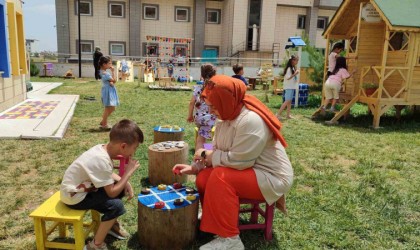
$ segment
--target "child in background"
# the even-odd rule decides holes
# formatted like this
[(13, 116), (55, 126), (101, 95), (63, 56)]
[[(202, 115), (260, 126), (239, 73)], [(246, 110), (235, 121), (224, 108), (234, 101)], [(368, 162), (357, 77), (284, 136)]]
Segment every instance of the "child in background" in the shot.
[[(119, 99), (115, 85), (116, 82), (115, 77), (114, 67), (112, 65), (112, 61), (109, 56), (105, 56), (100, 58), (99, 62), (99, 66), (101, 70), (100, 74), (102, 83), (102, 88), (101, 92), (103, 105), (105, 108), (102, 116), (102, 120), (100, 123), (100, 128), (108, 130), (111, 128), (108, 124), (108, 118), (115, 109), (115, 107), (119, 105)], [(111, 75), (107, 70), (109, 69), (111, 71)]]
[(121, 73), (120, 80), (121, 80), (125, 81), (127, 77), (131, 76), (130, 75), (130, 71), (129, 73), (130, 67), (128, 65), (127, 61), (123, 59), (120, 64), (120, 70), (119, 68), (120, 75)]
[[(196, 139), (195, 146), (196, 151), (201, 148), (203, 148), (206, 141), (206, 139), (211, 139), (211, 131), (216, 121), (216, 117), (209, 112), (209, 108), (205, 102), (201, 99), (201, 95), (204, 85), (200, 84), (195, 86), (193, 91), (193, 95), (189, 104), (189, 111), (187, 121), (191, 122), (195, 121), (195, 123), (198, 128), (198, 135)], [(216, 74), (216, 68), (211, 64), (205, 64), (201, 66), (201, 76), (205, 83), (212, 77)]]
[(335, 68), (336, 63), (336, 59), (340, 56), (340, 54), (344, 49), (344, 44), (342, 43), (335, 43), (333, 47), (331, 52), (328, 58), (328, 68), (327, 77), (329, 77), (334, 70)]
[(174, 65), (172, 64), (172, 60), (169, 60), (169, 63), (167, 65), (168, 75), (171, 79), (172, 80), (174, 69)]
[(352, 76), (356, 72), (356, 68), (351, 74), (347, 71), (346, 58), (344, 57), (337, 57), (336, 62), (334, 70), (332, 71), (325, 84), (324, 90), (325, 98), (325, 103), (321, 108), (324, 112), (332, 98), (332, 102), (330, 111), (335, 113), (335, 105), (339, 97), (339, 92), (344, 81), (346, 79)]
[(291, 105), (294, 96), (294, 92), (297, 87), (298, 82), (297, 79), (297, 75), (299, 74), (299, 70), (295, 68), (299, 59), (297, 56), (292, 55), (288, 62), (283, 74), (284, 78), (283, 88), (284, 88), (285, 101), (284, 102), (280, 108), (277, 114), (278, 119), (281, 119), (281, 115), (284, 109), (287, 107), (287, 118), (292, 120), (292, 116), (290, 115)]
[[(130, 120), (124, 120), (120, 121), (112, 127), (109, 137), (110, 139), (109, 143), (96, 145), (78, 157), (68, 168), (65, 172), (61, 185), (60, 192), (60, 200), (72, 209), (80, 210), (93, 209), (103, 214), (98, 228), (92, 241), (91, 241), (83, 248), (87, 250), (102, 249), (107, 249), (104, 239), (109, 234), (119, 239), (125, 239), (130, 236), (121, 226), (117, 220), (118, 217), (125, 213), (124, 204), (121, 199), (126, 194), (129, 200), (134, 197), (132, 186), (128, 181), (133, 174), (140, 166), (137, 160), (132, 159), (138, 146), (144, 139), (143, 134), (137, 124)], [(113, 173), (113, 161), (119, 154), (128, 160), (123, 177)]]
[(235, 75), (232, 76), (232, 77), (240, 80), (244, 82), (244, 83), (247, 87), (247, 89), (250, 89), (249, 85), (245, 78), (243, 76), (244, 72), (243, 67), (241, 64), (235, 64), (234, 66), (233, 64), (232, 70), (234, 71)]

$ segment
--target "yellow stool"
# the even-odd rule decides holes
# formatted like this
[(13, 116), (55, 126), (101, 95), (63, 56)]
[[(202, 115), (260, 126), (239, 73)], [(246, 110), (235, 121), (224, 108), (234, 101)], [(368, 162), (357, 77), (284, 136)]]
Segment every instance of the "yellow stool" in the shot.
[[(89, 234), (91, 232), (95, 233), (100, 224), (100, 215), (96, 210), (91, 210), (92, 221), (88, 223), (83, 222), (84, 217), (88, 210), (75, 210), (68, 207), (60, 201), (60, 193), (59, 190), (34, 211), (30, 215), (34, 220), (37, 250), (40, 250), (49, 248), (68, 249), (83, 249), (85, 244), (85, 240)], [(59, 232), (59, 237), (67, 237), (68, 233), (67, 225), (69, 224), (73, 225), (74, 237), (75, 243), (70, 243), (54, 242), (48, 241), (48, 237), (58, 226)], [(53, 222), (50, 228), (47, 228), (46, 222)]]
[[(196, 141), (198, 134), (198, 127), (195, 127), (194, 134), (195, 132), (195, 141)], [(211, 132), (212, 136), (212, 140), (213, 139), (215, 131), (215, 126), (213, 126)]]

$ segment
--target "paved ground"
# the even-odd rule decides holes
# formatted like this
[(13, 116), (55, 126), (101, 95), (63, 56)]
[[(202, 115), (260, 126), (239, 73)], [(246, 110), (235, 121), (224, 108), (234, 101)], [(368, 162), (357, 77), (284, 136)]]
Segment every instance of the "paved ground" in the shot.
[(73, 115), (74, 110), (79, 97), (78, 95), (62, 95), (46, 94), (51, 90), (61, 85), (63, 83), (48, 83), (36, 82), (31, 84), (33, 85), (33, 90), (27, 93), (27, 100), (1, 113), (0, 114), (0, 139), (61, 139), (64, 135)]

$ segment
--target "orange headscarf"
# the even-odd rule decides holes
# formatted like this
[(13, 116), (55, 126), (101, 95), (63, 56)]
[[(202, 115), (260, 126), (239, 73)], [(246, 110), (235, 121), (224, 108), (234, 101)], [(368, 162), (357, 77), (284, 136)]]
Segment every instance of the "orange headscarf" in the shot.
[(242, 81), (225, 75), (215, 75), (207, 82), (202, 95), (202, 97), (208, 100), (220, 114), (222, 120), (233, 120), (239, 115), (243, 106), (256, 113), (262, 118), (274, 135), (282, 144), (285, 148), (287, 144), (280, 132), (281, 127), (281, 123), (267, 107), (259, 100), (256, 97), (246, 94), (246, 87)]

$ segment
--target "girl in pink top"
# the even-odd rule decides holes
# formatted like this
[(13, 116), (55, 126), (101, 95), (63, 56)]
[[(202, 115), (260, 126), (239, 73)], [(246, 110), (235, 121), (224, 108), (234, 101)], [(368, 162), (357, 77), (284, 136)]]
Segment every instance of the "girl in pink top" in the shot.
[(320, 108), (324, 111), (332, 99), (331, 110), (330, 108), (331, 112), (335, 112), (335, 105), (337, 101), (339, 98), (339, 92), (343, 83), (344, 83), (344, 80), (350, 77), (355, 73), (356, 69), (350, 74), (347, 70), (346, 59), (345, 57), (338, 57), (336, 61), (336, 64), (334, 70), (332, 71), (325, 84), (324, 90), (325, 96), (325, 104)]

